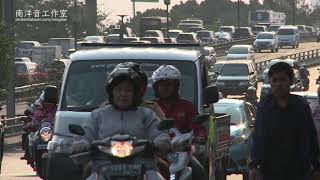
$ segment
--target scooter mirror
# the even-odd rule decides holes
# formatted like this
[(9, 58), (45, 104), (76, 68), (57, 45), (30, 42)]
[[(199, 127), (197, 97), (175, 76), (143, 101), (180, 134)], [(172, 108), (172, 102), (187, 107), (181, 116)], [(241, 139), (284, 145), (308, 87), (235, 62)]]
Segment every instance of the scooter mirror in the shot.
[(70, 124), (69, 127), (69, 131), (73, 134), (80, 135), (81, 136), (85, 135), (85, 131), (84, 130), (80, 125)]

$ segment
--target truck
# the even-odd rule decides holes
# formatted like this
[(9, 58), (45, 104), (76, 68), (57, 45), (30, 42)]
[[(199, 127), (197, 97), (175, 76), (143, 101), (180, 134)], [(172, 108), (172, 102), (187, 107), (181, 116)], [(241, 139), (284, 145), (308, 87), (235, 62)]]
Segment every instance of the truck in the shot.
[(248, 22), (249, 26), (260, 25), (264, 25), (268, 27), (268, 28), (273, 25), (285, 25), (286, 21), (286, 14), (282, 12), (277, 12), (270, 10), (258, 10), (254, 11), (250, 11), (249, 13)]
[[(182, 97), (193, 103), (200, 115), (207, 115), (203, 125), (207, 130), (209, 139), (199, 144), (195, 143), (195, 147), (200, 147), (199, 153), (208, 174), (211, 180), (225, 180), (225, 175), (226, 163), (229, 158), (230, 139), (230, 115), (215, 114), (213, 104), (219, 100), (217, 87), (208, 83), (208, 73), (213, 67), (214, 62), (205, 57), (203, 48), (201, 44), (109, 44), (83, 43), (80, 49), (71, 55), (70, 62), (64, 76), (62, 84), (60, 102), (57, 110), (55, 126), (55, 133), (48, 145), (48, 179), (53, 180), (67, 179), (71, 180), (81, 179), (81, 168), (75, 165), (70, 157), (72, 154), (72, 144), (81, 137), (74, 135), (69, 131), (70, 125), (81, 125), (90, 118), (90, 112), (94, 109), (98, 108), (106, 99), (106, 95), (104, 86), (106, 74), (110, 73), (117, 64), (127, 61), (137, 62), (150, 78), (151, 74), (159, 67), (164, 64), (168, 64), (173, 65), (181, 71), (182, 79), (180, 92)], [(151, 80), (144, 99), (152, 100), (154, 97)]]
[(36, 47), (33, 47), (32, 52), (32, 62), (33, 62), (37, 63), (38, 67), (39, 67), (40, 71), (46, 71), (46, 67), (47, 68), (53, 63), (55, 59), (59, 59), (62, 58), (62, 50), (61, 46), (40, 46)]
[(48, 43), (48, 45), (55, 46), (61, 46), (62, 50), (62, 53), (64, 57), (68, 57), (69, 53), (68, 52), (69, 49), (74, 49), (75, 47), (75, 39), (73, 38), (49, 38)]

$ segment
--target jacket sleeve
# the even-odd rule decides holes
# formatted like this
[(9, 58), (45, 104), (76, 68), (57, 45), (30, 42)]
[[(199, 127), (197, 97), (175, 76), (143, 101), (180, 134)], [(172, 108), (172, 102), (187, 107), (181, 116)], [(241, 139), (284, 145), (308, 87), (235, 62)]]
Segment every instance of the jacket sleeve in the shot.
[(99, 130), (99, 120), (101, 117), (99, 111), (92, 111), (91, 114), (90, 119), (84, 122), (83, 127), (85, 131), (85, 133), (84, 137), (90, 142), (96, 139), (97, 139)]
[(252, 142), (250, 152), (251, 157), (252, 161), (249, 165), (251, 169), (258, 166), (261, 165), (263, 157), (262, 156), (263, 153), (262, 153), (264, 142), (263, 128), (266, 128), (264, 127), (263, 126), (263, 116), (262, 107), (260, 106), (258, 106), (256, 117), (254, 124), (254, 129), (252, 133)]
[[(304, 110), (306, 117), (306, 125), (304, 129), (305, 134), (306, 133), (304, 137), (310, 137), (309, 146), (310, 144), (310, 152), (311, 162), (314, 168), (318, 169), (320, 168), (319, 157), (319, 145), (318, 140), (317, 131), (315, 127), (311, 111), (309, 105), (305, 105), (305, 112)], [(301, 146), (302, 150), (306, 148)]]
[(147, 115), (147, 120), (145, 125), (147, 136), (150, 139), (148, 140), (152, 140), (155, 145), (162, 143), (164, 143), (169, 144), (170, 142), (169, 135), (159, 130), (158, 129), (157, 127), (160, 121), (160, 119), (156, 116), (154, 112), (150, 111)]

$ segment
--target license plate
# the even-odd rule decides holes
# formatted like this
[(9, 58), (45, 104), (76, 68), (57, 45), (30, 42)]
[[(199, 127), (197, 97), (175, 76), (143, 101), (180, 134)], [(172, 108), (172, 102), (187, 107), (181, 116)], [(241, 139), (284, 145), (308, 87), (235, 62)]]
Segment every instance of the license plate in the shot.
[(103, 176), (136, 176), (141, 175), (141, 164), (115, 164), (111, 165), (107, 165), (102, 167), (101, 172)]
[(171, 162), (177, 162), (179, 159), (179, 154), (177, 153), (169, 153), (168, 156), (168, 160)]

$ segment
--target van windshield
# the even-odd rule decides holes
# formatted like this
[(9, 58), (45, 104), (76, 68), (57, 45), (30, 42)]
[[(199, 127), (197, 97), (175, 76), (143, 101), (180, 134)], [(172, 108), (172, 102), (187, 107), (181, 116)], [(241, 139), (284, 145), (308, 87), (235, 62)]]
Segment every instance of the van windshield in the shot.
[(15, 64), (16, 72), (18, 74), (26, 74), (27, 73), (27, 69), (25, 64)]
[(294, 29), (279, 29), (277, 33), (279, 35), (294, 35)]
[(180, 87), (180, 96), (192, 102), (196, 105), (198, 101), (196, 97), (197, 92), (197, 88), (196, 67), (193, 62), (185, 61), (147, 60), (122, 60), (97, 60), (79, 61), (73, 62), (70, 66), (67, 78), (65, 85), (62, 99), (61, 110), (74, 111), (89, 111), (102, 105), (106, 101), (107, 97), (104, 86), (108, 72), (109, 74), (117, 64), (128, 61), (132, 61), (140, 64), (147, 74), (148, 76), (148, 87), (146, 95), (144, 99), (151, 100), (155, 99), (152, 87), (152, 81), (151, 77), (153, 72), (160, 66), (166, 64), (174, 65), (176, 67), (181, 71), (182, 77), (182, 81)]
[(222, 68), (221, 69), (220, 75), (225, 76), (248, 76), (249, 74), (248, 66), (245, 64), (224, 64)]

